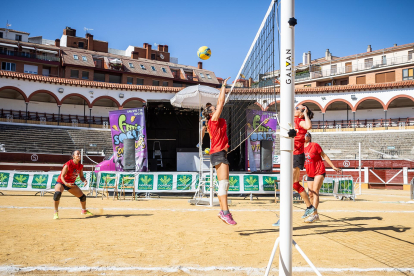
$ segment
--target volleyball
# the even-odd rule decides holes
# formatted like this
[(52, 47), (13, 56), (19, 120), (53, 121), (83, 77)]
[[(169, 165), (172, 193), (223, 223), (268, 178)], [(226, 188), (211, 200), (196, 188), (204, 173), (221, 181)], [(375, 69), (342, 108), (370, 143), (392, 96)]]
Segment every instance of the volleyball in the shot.
[(205, 60), (209, 59), (211, 56), (211, 52), (210, 48), (206, 46), (203, 46), (198, 49), (197, 54), (200, 59)]
[(209, 155), (210, 153), (210, 148), (206, 148), (204, 152), (205, 152), (205, 154)]

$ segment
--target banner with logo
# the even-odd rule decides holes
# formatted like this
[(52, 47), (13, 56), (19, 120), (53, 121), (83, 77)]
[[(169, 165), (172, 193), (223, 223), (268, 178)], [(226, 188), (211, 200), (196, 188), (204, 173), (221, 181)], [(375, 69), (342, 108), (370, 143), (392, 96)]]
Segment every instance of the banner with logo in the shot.
[(144, 108), (134, 108), (132, 109), (127, 109), (111, 111), (109, 113), (109, 119), (114, 155), (114, 159), (116, 166), (116, 171), (124, 171), (124, 145), (123, 143), (124, 139), (135, 139), (135, 171), (147, 171), (148, 165), (147, 140)]
[[(273, 141), (273, 153), (275, 153), (276, 144), (276, 135), (277, 121), (275, 116), (275, 112), (271, 112), (258, 110), (247, 110), (246, 113), (247, 122), (246, 137), (247, 137), (257, 128), (258, 128), (250, 137), (247, 142), (246, 153), (248, 157), (251, 172), (260, 171), (260, 140), (269, 140)], [(277, 163), (278, 158), (274, 158), (272, 163)], [(269, 119), (267, 123), (264, 123), (260, 126), (261, 123), (267, 119)], [(246, 170), (248, 170), (247, 166), (248, 166), (246, 161)]]

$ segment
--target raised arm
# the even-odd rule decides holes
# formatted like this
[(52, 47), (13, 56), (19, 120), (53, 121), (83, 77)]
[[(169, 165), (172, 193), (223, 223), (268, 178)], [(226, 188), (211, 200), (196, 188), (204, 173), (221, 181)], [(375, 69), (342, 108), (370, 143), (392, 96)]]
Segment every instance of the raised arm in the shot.
[(216, 109), (216, 113), (215, 111), (212, 117), (211, 120), (216, 121), (219, 119), (225, 103), (225, 95), (227, 82), (230, 78), (230, 77), (226, 79), (225, 79), (222, 86), (218, 99)]
[(322, 151), (321, 154), (321, 156), (332, 168), (333, 169), (337, 172), (341, 172), (341, 169), (338, 168), (334, 166), (329, 157)]
[(312, 129), (312, 123), (309, 117), (308, 116), (307, 112), (308, 110), (306, 106), (304, 108), (305, 110), (303, 111), (304, 115), (304, 117), (305, 121), (300, 122), (300, 126), (305, 129), (308, 130)]

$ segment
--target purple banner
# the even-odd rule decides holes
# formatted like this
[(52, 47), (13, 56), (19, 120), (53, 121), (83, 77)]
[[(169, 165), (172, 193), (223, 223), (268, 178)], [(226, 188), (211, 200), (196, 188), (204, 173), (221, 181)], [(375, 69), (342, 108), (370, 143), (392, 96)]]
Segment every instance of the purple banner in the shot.
[(144, 108), (134, 108), (132, 109), (127, 109), (112, 111), (109, 112), (109, 119), (115, 161), (116, 167), (116, 171), (123, 171), (124, 163), (124, 148), (123, 139), (135, 139), (135, 171), (147, 171), (148, 164), (148, 160), (145, 119), (145, 115)]
[[(276, 146), (275, 141), (276, 136), (277, 120), (275, 116), (275, 112), (271, 112), (256, 110), (246, 110), (246, 117), (247, 121), (246, 138), (257, 128), (258, 128), (249, 138), (247, 142), (246, 149), (246, 156), (249, 157), (245, 159), (249, 161), (250, 171), (260, 171), (260, 140), (273, 140), (273, 155), (274, 155)], [(269, 119), (269, 122), (262, 124), (259, 128), (259, 126), (265, 119)], [(246, 171), (248, 165), (246, 161)]]

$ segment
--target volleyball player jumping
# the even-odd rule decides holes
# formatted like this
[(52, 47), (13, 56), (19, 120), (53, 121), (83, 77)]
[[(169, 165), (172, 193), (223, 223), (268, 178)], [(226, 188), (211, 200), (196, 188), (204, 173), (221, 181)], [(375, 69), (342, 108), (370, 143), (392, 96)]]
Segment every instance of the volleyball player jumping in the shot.
[(81, 190), (75, 183), (78, 174), (80, 178), (84, 183), (85, 187), (88, 183), (83, 174), (83, 166), (80, 161), (81, 161), (81, 154), (79, 150), (72, 151), (72, 157), (73, 159), (64, 164), (62, 171), (58, 178), (55, 186), (54, 201), (55, 211), (54, 215), (54, 219), (59, 219), (58, 210), (60, 200), (63, 190), (67, 190), (72, 194), (80, 199), (80, 202), (82, 207), (81, 214), (84, 215), (94, 215), (86, 209), (86, 196)]
[[(307, 207), (304, 214), (301, 218), (305, 218), (309, 216), (314, 213), (315, 209), (311, 203), (309, 199), (308, 195), (302, 185), (299, 184), (300, 178), (300, 170), (304, 170), (305, 158), (304, 149), (305, 139), (305, 135), (312, 127), (311, 119), (312, 119), (314, 115), (312, 111), (305, 105), (299, 105), (295, 107), (294, 116), (294, 126), (297, 133), (294, 139), (293, 164), (293, 187), (300, 195), (304, 201)], [(280, 226), (280, 220), (273, 224), (273, 226)]]
[(229, 162), (227, 159), (227, 150), (229, 147), (227, 133), (227, 125), (225, 119), (220, 118), (225, 102), (225, 95), (226, 85), (229, 78), (227, 78), (223, 83), (219, 96), (216, 107), (212, 106), (205, 107), (203, 114), (207, 121), (207, 129), (211, 139), (210, 160), (211, 164), (216, 167), (218, 182), (219, 180), (218, 197), (221, 209), (218, 215), (221, 220), (230, 225), (234, 225), (238, 224), (234, 220), (228, 208), (227, 195), (229, 187)]

